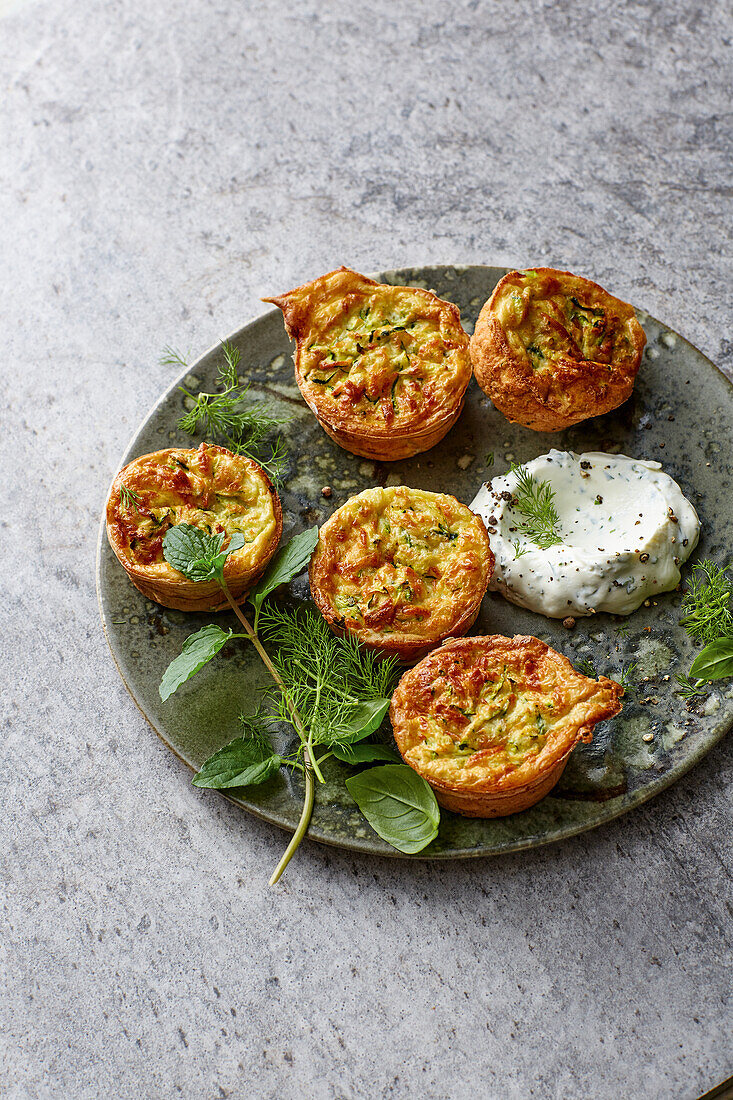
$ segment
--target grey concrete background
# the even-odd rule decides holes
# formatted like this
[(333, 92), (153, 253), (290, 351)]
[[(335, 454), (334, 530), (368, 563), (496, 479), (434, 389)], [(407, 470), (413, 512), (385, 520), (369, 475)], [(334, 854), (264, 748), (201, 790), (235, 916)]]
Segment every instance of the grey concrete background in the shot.
[(123, 689), (102, 638), (94, 588), (94, 547), (103, 496), (129, 435), (171, 376), (156, 360), (166, 342), (197, 353), (262, 309), (257, 299), (344, 262), (365, 270), (423, 262), (552, 263), (585, 273), (669, 323), (723, 366), (731, 366), (731, 12), (724, 2), (484, 2), (301, 0), (286, 4), (224, 0), (65, 0), (7, 4), (0, 2), (0, 241), (2, 245), (3, 476), (0, 480), (3, 571), (3, 929), (0, 1092), (10, 1097), (501, 1098), (693, 1098), (733, 1071), (731, 1013), (730, 740), (657, 800), (607, 827), (555, 847), (509, 858), (448, 865), (372, 860), (305, 844), (277, 891), (264, 885), (283, 844), (283, 834), (190, 785), (188, 773), (155, 738)]

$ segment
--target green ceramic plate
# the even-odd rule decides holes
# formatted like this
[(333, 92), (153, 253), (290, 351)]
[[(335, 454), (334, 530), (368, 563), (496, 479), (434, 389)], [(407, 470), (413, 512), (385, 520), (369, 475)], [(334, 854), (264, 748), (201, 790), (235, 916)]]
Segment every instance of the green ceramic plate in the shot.
[[(392, 464), (369, 462), (343, 451), (327, 437), (301, 399), (294, 381), (289, 345), (279, 311), (271, 311), (230, 337), (241, 350), (242, 373), (251, 379), (253, 397), (268, 397), (291, 413), (289, 469), (282, 494), (285, 537), (325, 519), (349, 497), (374, 484), (398, 484), (451, 493), (468, 504), (483, 481), (554, 447), (576, 450), (600, 450), (659, 460), (698, 508), (703, 534), (696, 555), (726, 560), (732, 508), (731, 385), (709, 360), (672, 330), (639, 312), (649, 342), (633, 396), (621, 409), (558, 434), (544, 435), (508, 423), (472, 381), (461, 419), (442, 443), (422, 456)], [(530, 811), (502, 819), (472, 821), (443, 810), (439, 837), (419, 855), (423, 858), (465, 857), (510, 851), (544, 844), (592, 828), (644, 802), (682, 775), (725, 734), (733, 723), (733, 691), (726, 681), (690, 709), (675, 692), (675, 672), (687, 672), (696, 651), (678, 624), (679, 595), (672, 592), (624, 619), (604, 614), (580, 621), (572, 633), (555, 621), (515, 607), (493, 593), (485, 598), (475, 633), (534, 634), (576, 661), (590, 659), (599, 673), (616, 676), (633, 660), (635, 681), (621, 716), (596, 728), (593, 744), (576, 748), (558, 788)], [(122, 678), (143, 714), (168, 747), (193, 769), (238, 733), (238, 713), (252, 710), (263, 676), (251, 646), (234, 643), (164, 705), (157, 694), (161, 675), (188, 635), (211, 618), (166, 610), (144, 599), (131, 584), (109, 548), (102, 526), (99, 545), (98, 588), (104, 630)], [(373, 833), (347, 793), (344, 781), (353, 769), (330, 760), (324, 788), (319, 785), (309, 837), (346, 848), (392, 856), (399, 854)], [(506, 269), (444, 266), (392, 271), (380, 276), (384, 281), (425, 287), (458, 304), (469, 333), (481, 307)], [(301, 801), (300, 779), (284, 773), (264, 785), (233, 792), (236, 804), (286, 830), (295, 828)], [(176, 427), (184, 399), (175, 382), (152, 410), (126, 450), (122, 465), (138, 455), (170, 446), (198, 445)], [(218, 350), (212, 348), (192, 368), (186, 379), (190, 387), (213, 390)], [(291, 597), (308, 598), (307, 579), (301, 577), (292, 587)], [(320, 492), (327, 484), (334, 490), (329, 501)]]

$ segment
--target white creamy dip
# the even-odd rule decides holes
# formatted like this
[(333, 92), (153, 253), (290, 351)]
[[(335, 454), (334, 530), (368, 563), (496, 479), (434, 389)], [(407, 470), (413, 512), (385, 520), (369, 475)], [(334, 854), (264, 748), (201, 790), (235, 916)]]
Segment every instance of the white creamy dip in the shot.
[(661, 463), (598, 452), (579, 454), (554, 449), (526, 464), (525, 469), (536, 479), (549, 482), (554, 492), (562, 543), (542, 550), (516, 530), (523, 517), (512, 503), (518, 477), (511, 472), (483, 485), (469, 507), (485, 520), (497, 563), (489, 586), (517, 604), (550, 617), (585, 616), (600, 612), (630, 614), (647, 598), (675, 588), (680, 580), (680, 564), (686, 561), (698, 542), (700, 523), (695, 509), (683, 494), (678, 484), (661, 469)]

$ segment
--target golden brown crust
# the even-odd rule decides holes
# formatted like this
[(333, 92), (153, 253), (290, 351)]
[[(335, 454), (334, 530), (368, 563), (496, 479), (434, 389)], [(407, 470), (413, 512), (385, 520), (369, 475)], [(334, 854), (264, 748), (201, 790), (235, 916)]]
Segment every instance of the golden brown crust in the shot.
[(483, 521), (453, 497), (399, 486), (366, 490), (338, 509), (320, 529), (319, 541), (310, 564), (310, 583), (314, 601), (335, 633), (350, 632), (370, 648), (409, 661), (418, 660), (443, 639), (464, 634), (475, 621), (493, 569), (494, 559)]
[(596, 283), (562, 270), (538, 268), (511, 272), (502, 278), (480, 312), (470, 346), (471, 362), (478, 383), (500, 411), (511, 420), (537, 431), (556, 431), (610, 411), (629, 399), (647, 340), (631, 306), (609, 294)]
[(192, 582), (166, 562), (161, 549), (165, 531), (176, 523), (188, 523), (212, 534), (225, 533), (225, 549), (234, 530), (245, 534), (246, 546), (228, 556), (223, 573), (235, 602), (241, 603), (276, 551), (282, 531), (282, 511), (279, 498), (265, 471), (256, 462), (217, 446), (203, 443), (198, 449), (171, 448), (138, 457), (122, 469), (114, 480), (106, 505), (106, 524), (109, 543), (133, 584), (148, 598), (167, 607), (188, 611), (219, 611), (229, 606), (218, 582)]
[(559, 779), (573, 749), (579, 741), (591, 741), (594, 725), (621, 711), (622, 686), (602, 676), (597, 682), (577, 672), (566, 658), (535, 637), (494, 635), (450, 640), (403, 675), (389, 710), (397, 746), (405, 761), (429, 782), (442, 806), (467, 816), (486, 817), (502, 816), (529, 808), (547, 794)]
[(468, 336), (461, 326), (459, 308), (424, 289), (384, 285), (343, 267), (281, 295), (262, 300), (277, 305), (283, 312), (286, 331), (296, 342), (295, 373), (300, 392), (326, 432), (344, 449), (361, 456), (384, 461), (396, 461), (424, 451), (438, 443), (458, 419), (471, 375)]

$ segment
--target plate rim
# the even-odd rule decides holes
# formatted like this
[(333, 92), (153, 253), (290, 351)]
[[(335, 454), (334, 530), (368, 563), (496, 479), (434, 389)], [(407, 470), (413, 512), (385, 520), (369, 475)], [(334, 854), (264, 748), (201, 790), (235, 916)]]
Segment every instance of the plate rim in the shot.
[[(733, 727), (733, 715), (728, 723), (722, 722), (705, 743), (697, 746), (673, 773), (668, 773), (636, 791), (631, 800), (590, 822), (574, 823), (548, 836), (522, 837), (499, 848), (433, 852), (424, 851), (412, 855), (393, 849), (375, 852), (371, 836), (360, 842), (357, 838), (337, 839), (310, 825), (304, 839), (334, 848), (378, 858), (431, 861), (494, 858), (558, 843), (593, 830), (635, 810), (679, 781), (721, 742)], [(101, 584), (102, 557), (106, 536), (106, 502), (117, 474), (133, 457), (134, 443), (158, 408), (180, 385), (187, 375), (194, 373), (198, 364), (212, 355), (227, 341), (236, 342), (252, 327), (279, 313), (276, 307), (255, 316), (231, 333), (212, 344), (181, 372), (150, 406), (131, 435), (111, 479), (103, 501), (95, 557), (95, 584), (98, 608), (103, 632), (112, 660), (124, 686), (145, 721), (169, 751), (194, 775), (197, 770), (185, 760), (145, 711), (124, 674), (113, 648), (105, 617)], [(498, 270), (507, 272), (521, 269), (487, 264), (431, 264), (385, 268), (372, 277), (380, 279), (397, 273), (436, 268), (448, 268), (454, 271)], [(297, 826), (243, 802), (220, 789), (215, 792), (238, 809), (292, 834)], [(677, 337), (707, 361), (733, 391), (733, 382), (723, 370), (685, 336), (641, 307), (633, 306), (635, 310)], [(601, 805), (611, 806), (617, 799), (609, 799)]]

